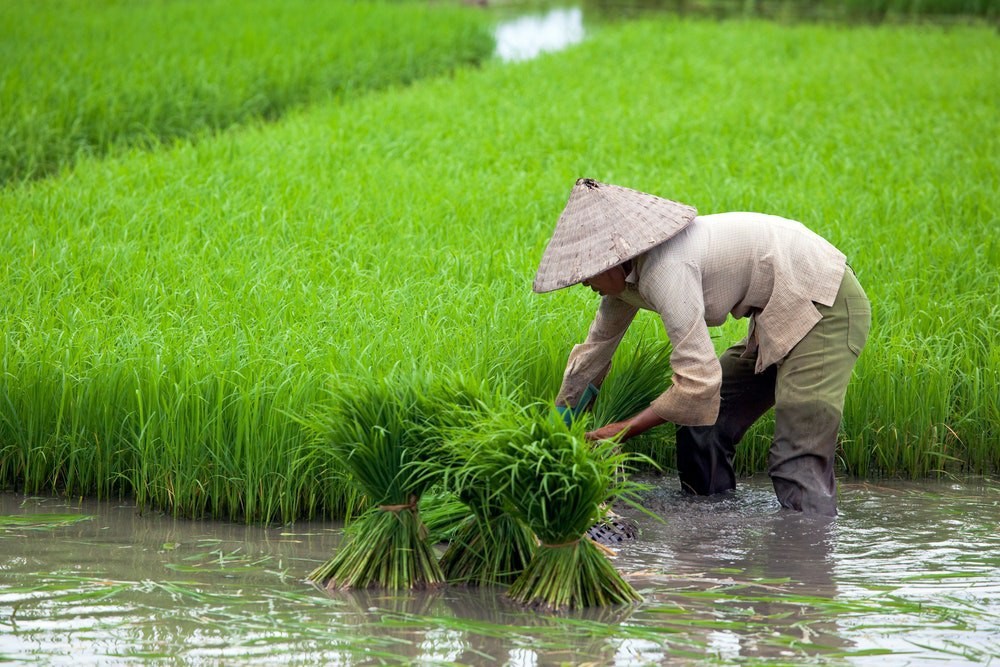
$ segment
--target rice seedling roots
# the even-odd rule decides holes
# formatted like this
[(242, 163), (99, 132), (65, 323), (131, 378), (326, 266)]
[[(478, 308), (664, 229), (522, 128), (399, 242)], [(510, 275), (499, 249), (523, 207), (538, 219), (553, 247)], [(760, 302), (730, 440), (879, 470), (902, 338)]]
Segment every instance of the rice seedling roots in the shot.
[(510, 587), (507, 595), (514, 601), (547, 611), (560, 611), (597, 606), (610, 606), (642, 602), (642, 597), (622, 576), (602, 552), (602, 548), (589, 539), (583, 539), (557, 545), (540, 545), (535, 556), (522, 574)]
[(427, 530), (421, 522), (415, 500), (410, 504), (374, 507), (365, 512), (349, 529), (348, 540), (331, 559), (310, 573), (308, 579), (325, 586), (329, 590), (380, 588), (389, 589), (430, 589), (438, 587), (445, 581), (435, 553), (427, 538)]

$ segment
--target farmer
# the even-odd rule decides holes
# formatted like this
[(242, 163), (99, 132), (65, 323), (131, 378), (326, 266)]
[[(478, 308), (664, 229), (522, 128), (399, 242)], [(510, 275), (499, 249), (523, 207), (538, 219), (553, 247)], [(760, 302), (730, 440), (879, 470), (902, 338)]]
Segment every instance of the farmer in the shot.
[[(682, 489), (691, 494), (708, 495), (734, 490), (736, 482), (732, 463), (736, 445), (754, 422), (773, 406), (775, 410), (774, 438), (769, 451), (768, 470), (780, 505), (793, 510), (831, 516), (836, 514), (835, 452), (847, 385), (868, 334), (871, 318), (870, 303), (841, 251), (796, 221), (757, 213), (726, 213), (700, 216), (689, 206), (618, 186), (581, 178), (575, 185), (542, 258), (532, 289), (539, 294), (581, 283), (603, 297), (585, 341), (572, 349), (555, 406), (567, 417), (587, 409), (608, 372), (615, 351), (640, 307), (659, 313), (671, 343), (672, 384), (644, 410), (624, 421), (604, 425), (586, 435), (589, 439), (631, 438), (667, 421), (676, 424), (677, 465)], [(747, 337), (717, 358), (708, 327), (722, 325), (729, 316), (750, 318)]]

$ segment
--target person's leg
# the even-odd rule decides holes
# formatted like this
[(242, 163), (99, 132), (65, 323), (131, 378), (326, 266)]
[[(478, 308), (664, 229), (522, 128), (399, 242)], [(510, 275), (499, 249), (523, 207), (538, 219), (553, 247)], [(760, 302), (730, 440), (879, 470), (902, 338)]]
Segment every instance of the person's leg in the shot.
[(728, 349), (720, 358), (722, 369), (721, 399), (719, 417), (713, 426), (678, 426), (676, 432), (677, 464), (682, 490), (695, 495), (710, 495), (736, 489), (736, 478), (732, 464), (736, 445), (753, 423), (774, 404), (775, 368), (771, 367), (759, 375), (754, 373), (756, 358), (740, 358), (746, 346), (739, 344)]
[(793, 349), (778, 368), (775, 395), (775, 436), (769, 455), (769, 471), (778, 500), (783, 507), (804, 512), (831, 516), (836, 515), (836, 485), (834, 471), (836, 448), (846, 391), (854, 366), (867, 338), (871, 320), (870, 304), (852, 271), (848, 270), (834, 304), (830, 307), (818, 306), (823, 318)]

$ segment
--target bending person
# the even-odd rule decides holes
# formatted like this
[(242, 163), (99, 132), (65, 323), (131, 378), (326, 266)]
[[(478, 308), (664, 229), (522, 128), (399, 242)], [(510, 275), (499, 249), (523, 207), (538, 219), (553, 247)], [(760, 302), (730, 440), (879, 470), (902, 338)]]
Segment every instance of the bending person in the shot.
[[(736, 445), (753, 423), (773, 406), (775, 413), (774, 438), (769, 451), (768, 469), (778, 500), (784, 508), (825, 515), (836, 515), (835, 453), (847, 386), (870, 329), (871, 305), (841, 251), (797, 221), (770, 215), (739, 212), (700, 216), (689, 206), (625, 188), (580, 178), (575, 185), (542, 258), (533, 287), (539, 294), (581, 283), (602, 295), (601, 301), (585, 341), (571, 350), (556, 404), (567, 415), (583, 409), (606, 377), (614, 353), (640, 307), (659, 313), (671, 343), (672, 384), (644, 410), (625, 421), (609, 424), (587, 434), (590, 439), (631, 438), (667, 421), (677, 425), (677, 465), (683, 490), (706, 496), (735, 489), (736, 481), (732, 463)], [(722, 325), (729, 316), (749, 319), (748, 336), (717, 358), (708, 327)]]

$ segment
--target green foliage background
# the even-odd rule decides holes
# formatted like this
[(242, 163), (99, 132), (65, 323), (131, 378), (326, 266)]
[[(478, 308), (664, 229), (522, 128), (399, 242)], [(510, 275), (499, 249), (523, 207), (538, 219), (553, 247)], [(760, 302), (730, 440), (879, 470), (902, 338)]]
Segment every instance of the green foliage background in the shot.
[(179, 0), (158, 3), (133, 0), (43, 0), (0, 3), (0, 101), (0, 129), (0, 183), (50, 174), (84, 155), (101, 155), (128, 145), (153, 148), (165, 142), (192, 138), (239, 123), (277, 118), (290, 108), (345, 97), (434, 75), (484, 59), (493, 47), (484, 17), (451, 6), (429, 7), (417, 3), (329, 2), (322, 0), (238, 0)]
[[(392, 89), (292, 110), (275, 124), (238, 127), (192, 142), (86, 159), (56, 178), (9, 186), (0, 193), (0, 332), (0, 480), (30, 491), (109, 495), (126, 493), (181, 514), (284, 520), (342, 511), (345, 490), (307, 440), (297, 416), (341, 398), (344, 376), (379, 378), (403, 367), (438, 376), (460, 374), (532, 400), (552, 398), (569, 348), (583, 337), (596, 304), (588, 290), (568, 290), (541, 296), (530, 293), (531, 276), (574, 179), (584, 175), (689, 202), (701, 211), (760, 210), (799, 219), (846, 251), (874, 303), (875, 325), (848, 397), (841, 454), (847, 473), (926, 475), (942, 469), (983, 472), (999, 468), (1000, 244), (997, 240), (1000, 59), (994, 30), (975, 26), (850, 27), (658, 18), (595, 29), (582, 45), (523, 64), (490, 63)], [(740, 450), (743, 470), (760, 470), (770, 424), (762, 423)], [(626, 339), (624, 355), (641, 342), (665, 337), (656, 318), (642, 317)], [(669, 428), (639, 444), (669, 467), (672, 454)], [(717, 332), (720, 349), (743, 334), (744, 323), (730, 323)], [(638, 365), (639, 372), (667, 375), (668, 369)]]

